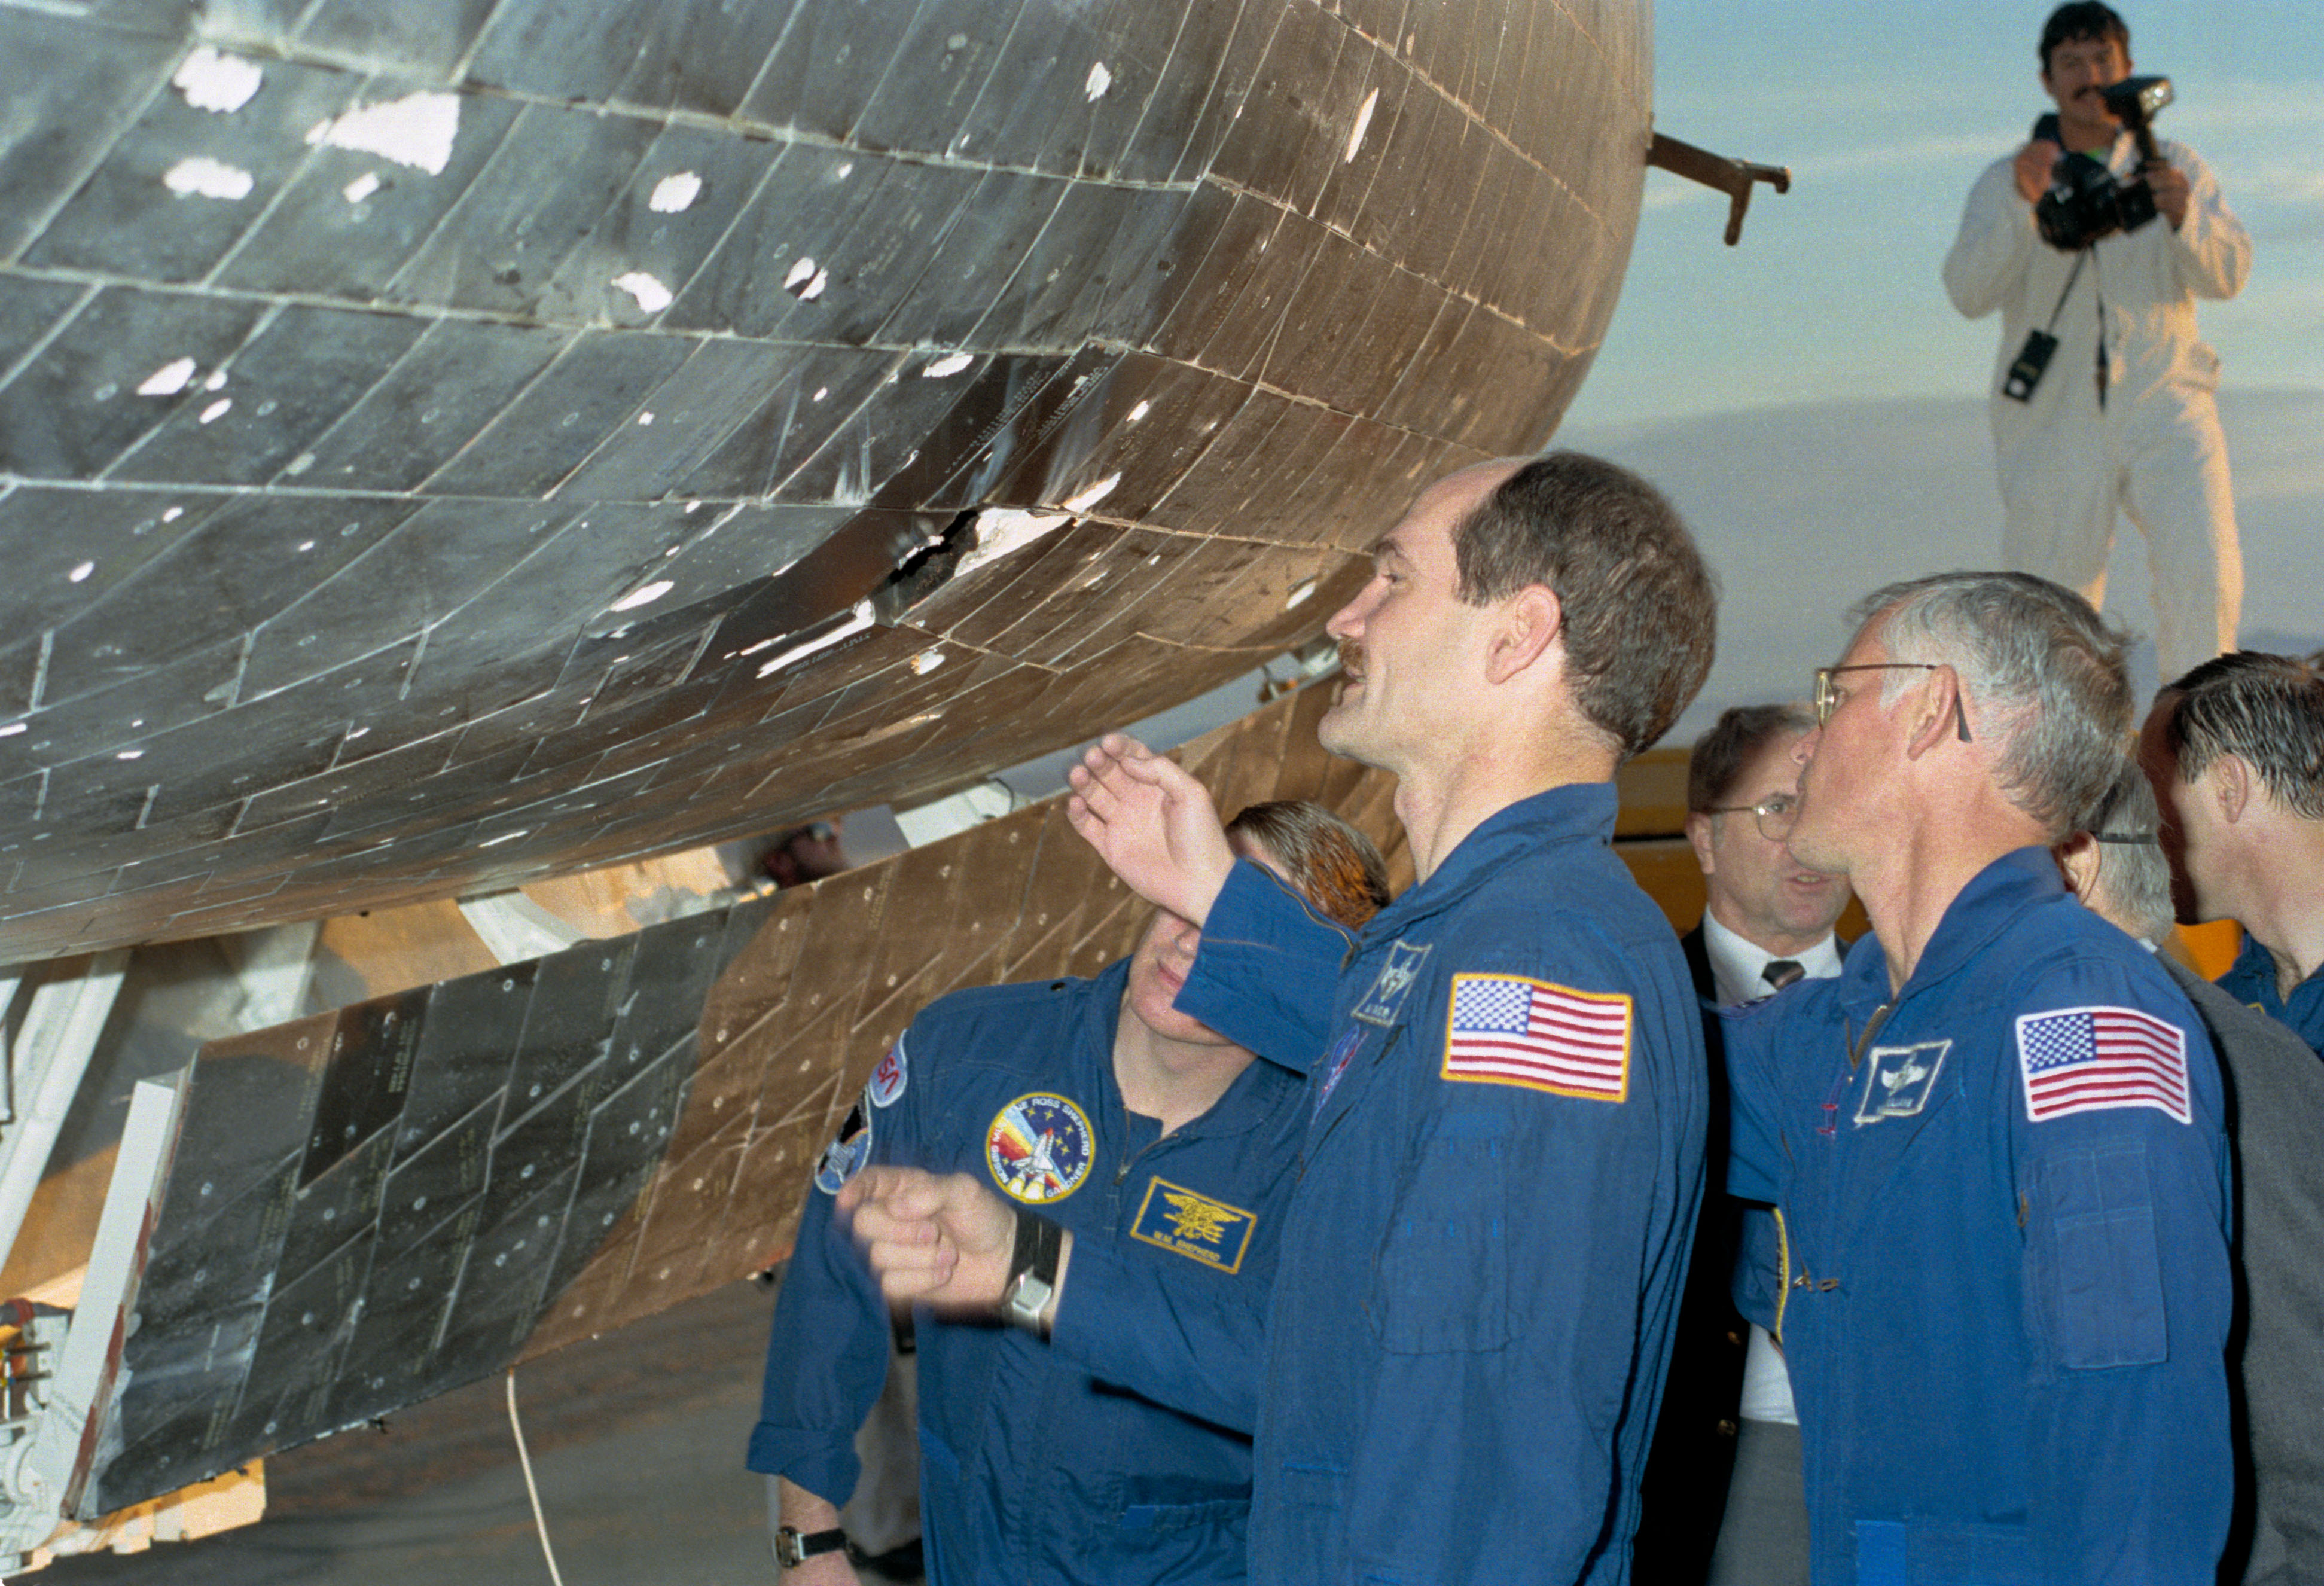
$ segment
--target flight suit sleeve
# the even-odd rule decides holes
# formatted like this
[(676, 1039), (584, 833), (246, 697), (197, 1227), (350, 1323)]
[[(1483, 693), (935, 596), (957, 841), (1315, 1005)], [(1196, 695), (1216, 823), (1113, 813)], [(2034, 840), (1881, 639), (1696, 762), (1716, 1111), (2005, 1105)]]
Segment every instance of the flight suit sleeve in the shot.
[(2022, 278), (2040, 244), (2032, 207), (2016, 190), (2012, 160), (2004, 160), (1988, 168), (1972, 187), (1955, 239), (1942, 264), (1942, 281), (1955, 309), (1967, 318), (1982, 318), (2001, 307), (2011, 287)]
[[(835, 1193), (867, 1162), (913, 1161), (917, 1107), (925, 1093), (925, 1075), (916, 1075), (887, 1106), (875, 1100), (878, 1081), (865, 1088), (818, 1162), (803, 1208), (792, 1256), (784, 1268), (769, 1342), (759, 1419), (750, 1437), (745, 1465), (754, 1471), (782, 1476), (837, 1506), (847, 1502), (862, 1473), (853, 1439), (883, 1388), (890, 1360), (891, 1333), (887, 1307), (869, 1268), (834, 1213)], [(909, 1031), (888, 1055), (890, 1064), (908, 1050)]]
[[(1394, 1209), (1375, 1252), (1366, 1312), (1379, 1364), (1370, 1423), (1381, 1431), (1355, 1448), (1344, 1506), (1356, 1577), (1438, 1581), (1583, 1580), (1609, 1526), (1634, 1498), (1622, 1457), (1642, 1453), (1656, 1406), (1702, 1186), (1706, 1061), (1696, 1004), (1674, 951), (1666, 996), (1631, 992), (1642, 979), (1606, 941), (1570, 940), (1517, 957), (1443, 943), (1431, 1006), (1412, 1022), (1409, 1063), (1422, 1088)], [(1569, 1050), (1508, 1065), (1468, 1034), (1452, 1045), (1451, 1007), (1465, 994), (1489, 1002), (1546, 987), (1550, 1019), (1601, 1020), (1619, 1008), (1630, 1019), (1618, 1073), (1569, 1069)]]
[(1264, 1367), (1267, 1286), (1262, 1281), (1227, 1287), (1140, 1258), (1120, 1237), (1077, 1233), (1050, 1342), (1095, 1376), (1161, 1404), (1222, 1427), (1249, 1434), (1256, 1428), (1260, 1376)]
[(1778, 1008), (1779, 998), (1721, 1010), (1718, 1015), (1718, 1042), (1723, 1051), (1729, 1089), (1729, 1135), (1725, 1192), (1737, 1199), (1773, 1203), (1781, 1202), (1784, 1156), (1778, 1126), (1780, 1099), (1775, 1055), (1780, 1047), (1784, 1012)]
[(2146, 1579), (2209, 1580), (2226, 1533), (2234, 1487), (2224, 1352), (2233, 1305), (2228, 1166), (2218, 1065), (2200, 1021), (2178, 989), (2100, 965), (2051, 974), (2007, 1004), (2021, 1009), (2005, 1059), (2017, 1067), (2012, 1148), (2023, 1226), (2024, 1286), (2042, 1385), (2027, 1397), (2028, 1527), (2048, 1579), (2102, 1579), (2125, 1559), (2139, 1559)]
[(2186, 290), (2203, 299), (2231, 300), (2241, 290), (2249, 272), (2253, 251), (2247, 232), (2226, 205), (2218, 181), (2206, 162), (2190, 149), (2173, 143), (2168, 149), (2169, 161), (2187, 177), (2190, 189), (2185, 220), (2174, 235), (2175, 271)]
[(1205, 922), (1197, 957), (1173, 1005), (1238, 1044), (1305, 1074), (1325, 1046), (1338, 977), (1354, 938), (1344, 928), (1325, 918), (1276, 874), (1247, 860), (1237, 860)]
[(1790, 1276), (1780, 1213), (1771, 1206), (1751, 1205), (1743, 1210), (1736, 1263), (1730, 1282), (1729, 1296), (1738, 1313), (1780, 1339), (1784, 1286)]

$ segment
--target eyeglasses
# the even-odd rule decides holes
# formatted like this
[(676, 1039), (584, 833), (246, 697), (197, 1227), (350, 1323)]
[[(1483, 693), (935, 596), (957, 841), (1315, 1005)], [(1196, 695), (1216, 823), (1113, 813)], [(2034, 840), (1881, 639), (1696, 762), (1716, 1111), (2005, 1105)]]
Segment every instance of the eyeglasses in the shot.
[(1750, 806), (1713, 807), (1700, 813), (1708, 815), (1729, 813), (1751, 813), (1762, 836), (1770, 842), (1781, 843), (1786, 840), (1797, 819), (1800, 800), (1795, 793), (1775, 793)]
[[(1889, 662), (1886, 663), (1859, 663), (1817, 669), (1815, 672), (1815, 712), (1819, 727), (1825, 726), (1847, 696), (1832, 680), (1841, 673), (1862, 670), (1897, 669), (1942, 669), (1944, 663)], [(1953, 699), (1959, 741), (1965, 743), (1972, 742), (1960, 690), (1957, 685)]]

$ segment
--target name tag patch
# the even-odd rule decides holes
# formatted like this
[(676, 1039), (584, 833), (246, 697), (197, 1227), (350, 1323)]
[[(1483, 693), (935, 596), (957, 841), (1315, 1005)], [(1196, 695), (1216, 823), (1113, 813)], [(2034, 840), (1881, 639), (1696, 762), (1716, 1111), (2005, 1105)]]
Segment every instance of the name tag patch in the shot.
[(1012, 1198), (1030, 1205), (1062, 1201), (1079, 1188), (1090, 1172), (1093, 1156), (1093, 1133), (1084, 1112), (1070, 1100), (1054, 1093), (1034, 1093), (1015, 1099), (997, 1113), (988, 1130), (987, 1156), (989, 1168), (997, 1185)]
[(865, 1165), (872, 1152), (874, 1135), (868, 1112), (860, 1100), (850, 1110), (833, 1141), (826, 1148), (820, 1159), (814, 1178), (815, 1186), (824, 1194), (835, 1195)]
[(1388, 960), (1366, 995), (1352, 1010), (1354, 1018), (1375, 1025), (1392, 1026), (1400, 1020), (1404, 1002), (1418, 977), (1420, 969), (1432, 949), (1431, 945), (1413, 945), (1398, 939), (1391, 945)]
[(1853, 1120), (1858, 1126), (1879, 1122), (1886, 1119), (1918, 1115), (1925, 1107), (1938, 1082), (1951, 1040), (1942, 1039), (1900, 1047), (1875, 1047), (1870, 1050), (1868, 1077)]
[(1237, 1273), (1248, 1249), (1256, 1220), (1251, 1213), (1158, 1177), (1151, 1178), (1132, 1231), (1132, 1237), (1228, 1274)]

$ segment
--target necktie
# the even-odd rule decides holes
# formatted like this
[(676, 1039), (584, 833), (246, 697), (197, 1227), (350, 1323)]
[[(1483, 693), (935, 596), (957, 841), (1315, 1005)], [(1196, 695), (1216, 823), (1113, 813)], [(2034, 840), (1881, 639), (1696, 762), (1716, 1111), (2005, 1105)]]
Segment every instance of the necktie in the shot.
[(1779, 991), (1803, 978), (1804, 973), (1803, 965), (1796, 961), (1778, 958), (1771, 960), (1763, 967), (1762, 976), (1775, 990)]

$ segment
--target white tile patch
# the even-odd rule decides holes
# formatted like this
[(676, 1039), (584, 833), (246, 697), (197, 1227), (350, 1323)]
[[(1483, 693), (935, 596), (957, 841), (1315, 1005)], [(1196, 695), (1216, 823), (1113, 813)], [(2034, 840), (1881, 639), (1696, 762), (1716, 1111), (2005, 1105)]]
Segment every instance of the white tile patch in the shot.
[(657, 313), (669, 306), (673, 299), (668, 288), (651, 274), (641, 272), (632, 272), (615, 278), (612, 285), (632, 295), (644, 312)]
[(699, 195), (703, 184), (698, 175), (692, 171), (684, 171), (663, 178), (656, 186), (649, 200), (649, 209), (659, 213), (680, 213), (690, 207)]
[(252, 173), (206, 156), (191, 156), (180, 161), (162, 176), (163, 184), (179, 196), (196, 196), (235, 202), (246, 197), (255, 185)]
[(263, 80), (263, 69), (254, 62), (222, 53), (208, 46), (192, 51), (171, 80), (193, 108), (226, 115), (241, 109), (259, 91)]
[(376, 105), (358, 106), (337, 117), (318, 124), (305, 137), (309, 144), (338, 147), (371, 153), (433, 174), (440, 174), (449, 161), (459, 122), (459, 97), (449, 93), (423, 92)]

